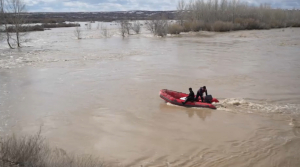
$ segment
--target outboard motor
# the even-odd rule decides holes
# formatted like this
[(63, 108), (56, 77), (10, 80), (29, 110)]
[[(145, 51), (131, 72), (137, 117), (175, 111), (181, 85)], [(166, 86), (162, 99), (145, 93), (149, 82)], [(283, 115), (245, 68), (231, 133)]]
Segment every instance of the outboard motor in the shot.
[(208, 95), (204, 97), (206, 98), (203, 100), (207, 103), (211, 104), (213, 99), (212, 95)]

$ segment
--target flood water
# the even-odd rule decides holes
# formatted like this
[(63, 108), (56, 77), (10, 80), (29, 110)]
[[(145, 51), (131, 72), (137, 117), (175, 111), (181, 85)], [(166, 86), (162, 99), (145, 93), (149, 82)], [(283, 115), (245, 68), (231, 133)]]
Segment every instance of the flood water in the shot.
[[(83, 40), (74, 39), (73, 28), (59, 28), (40, 32), (34, 32), (27, 35), (28, 40), (22, 49), (9, 50), (5, 44), (1, 42), (0, 65), (0, 135), (15, 134), (35, 134), (41, 126), (42, 133), (51, 146), (60, 148), (72, 153), (81, 154), (91, 154), (127, 167), (153, 166), (158, 167), (168, 166), (201, 167), (237, 166), (242, 167), (255, 166), (298, 167), (300, 163), (300, 29), (292, 28), (255, 31), (244, 31), (225, 33), (199, 32), (164, 38), (154, 37), (146, 31), (123, 39), (115, 29), (109, 32), (113, 35), (109, 38), (103, 38), (97, 29), (83, 31)], [(160, 89), (169, 89), (188, 93), (188, 88), (192, 87), (195, 93), (203, 85), (207, 86), (208, 93), (220, 100), (216, 110), (178, 107), (165, 103), (159, 96)]]

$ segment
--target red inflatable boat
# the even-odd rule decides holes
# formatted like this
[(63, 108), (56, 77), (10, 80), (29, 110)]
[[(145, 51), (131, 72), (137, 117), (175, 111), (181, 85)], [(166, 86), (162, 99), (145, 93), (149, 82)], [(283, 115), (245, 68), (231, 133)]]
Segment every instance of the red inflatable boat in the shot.
[[(208, 108), (215, 109), (217, 108), (213, 105), (209, 103), (201, 102), (201, 98), (199, 98), (200, 100), (193, 102), (188, 102), (184, 105), (181, 103), (185, 101), (185, 97), (189, 96), (187, 95), (189, 94), (174, 91), (170, 90), (169, 90), (164, 89), (160, 91), (160, 97), (165, 100), (165, 101), (175, 105), (190, 107), (197, 107)], [(219, 102), (217, 99), (213, 98), (211, 101), (216, 103)], [(203, 98), (205, 98), (204, 96)]]

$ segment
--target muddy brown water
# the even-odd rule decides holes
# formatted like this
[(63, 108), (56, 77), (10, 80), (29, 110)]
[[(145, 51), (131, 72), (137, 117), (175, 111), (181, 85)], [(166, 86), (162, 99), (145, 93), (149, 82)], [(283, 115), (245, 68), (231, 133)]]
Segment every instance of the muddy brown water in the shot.
[[(300, 88), (300, 30), (291, 28), (259, 31), (244, 31), (225, 33), (211, 33), (207, 32), (184, 34), (178, 37), (156, 38), (146, 32), (123, 39), (116, 33), (110, 38), (102, 38), (97, 30), (84, 30), (84, 40), (74, 40), (72, 28), (61, 28), (28, 34), (29, 40), (21, 50), (10, 50), (1, 45), (0, 72), (0, 131), (2, 135), (13, 134), (33, 134), (42, 126), (42, 134), (53, 147), (58, 147), (75, 154), (91, 154), (124, 166), (182, 166), (186, 167), (199, 166), (211, 167), (228, 166), (287, 166), (296, 167), (300, 165)], [(196, 91), (202, 85), (207, 85), (208, 93), (221, 100), (217, 110), (188, 108), (180, 107), (167, 104), (159, 97), (159, 90), (166, 89), (188, 92), (190, 86)]]

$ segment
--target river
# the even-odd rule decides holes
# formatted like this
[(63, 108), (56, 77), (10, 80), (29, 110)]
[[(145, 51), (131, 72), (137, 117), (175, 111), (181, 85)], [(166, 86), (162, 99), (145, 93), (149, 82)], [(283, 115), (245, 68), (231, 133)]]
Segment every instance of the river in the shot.
[[(51, 146), (60, 148), (76, 154), (91, 154), (124, 166), (182, 166), (186, 167), (199, 166), (211, 167), (228, 166), (246, 167), (251, 166), (286, 166), (295, 167), (300, 165), (300, 55), (300, 29), (292, 28), (254, 31), (243, 31), (224, 33), (203, 32), (183, 34), (179, 36), (169, 36), (165, 38), (154, 37), (144, 29), (141, 34), (122, 38), (113, 24), (106, 23), (110, 30), (111, 37), (105, 39), (95, 27), (91, 30), (82, 29), (83, 39), (77, 40), (73, 34), (74, 28), (60, 28), (28, 34), (22, 49), (9, 50), (3, 41), (0, 48), (0, 131), (2, 135), (13, 134), (35, 134), (41, 126), (42, 132)], [(165, 103), (159, 96), (159, 91), (164, 88), (187, 93), (190, 86), (195, 92), (203, 85), (207, 86), (208, 93), (220, 100), (216, 110), (178, 107)]]

